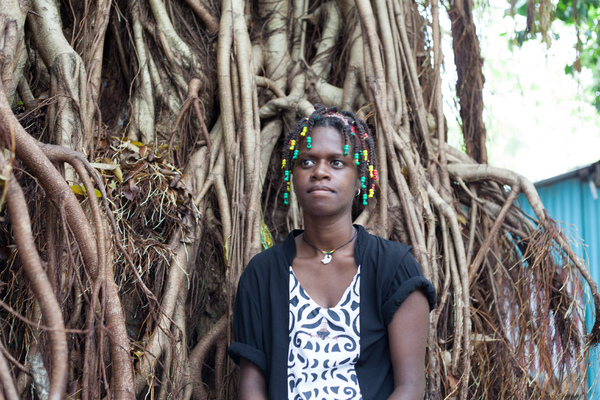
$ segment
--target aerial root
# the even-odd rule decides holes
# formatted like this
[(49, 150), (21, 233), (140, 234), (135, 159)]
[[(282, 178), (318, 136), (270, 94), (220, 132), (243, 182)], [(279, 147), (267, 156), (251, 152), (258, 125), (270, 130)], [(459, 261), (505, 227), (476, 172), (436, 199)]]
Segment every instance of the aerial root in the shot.
[[(218, 321), (201, 340), (192, 351), (189, 357), (194, 388), (193, 400), (206, 400), (207, 398), (202, 379), (202, 366), (210, 348), (222, 342), (228, 323), (228, 318), (226, 314), (218, 320)], [(221, 354), (217, 354), (217, 359), (222, 367), (225, 354), (221, 349)], [(222, 385), (223, 380), (221, 375), (220, 379), (221, 385), (216, 387), (217, 394), (223, 390)], [(223, 346), (222, 344), (217, 346), (218, 348)]]

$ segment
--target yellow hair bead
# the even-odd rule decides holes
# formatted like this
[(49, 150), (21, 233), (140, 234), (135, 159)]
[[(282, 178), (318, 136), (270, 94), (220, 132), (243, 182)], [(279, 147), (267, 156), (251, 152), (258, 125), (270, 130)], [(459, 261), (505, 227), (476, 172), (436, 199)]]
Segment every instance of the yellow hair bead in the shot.
[(304, 126), (300, 134), (301, 136), (305, 136), (307, 132), (308, 128), (305, 126)]
[(290, 141), (290, 145), (289, 149), (291, 150), (295, 150), (294, 149), (296, 143), (296, 140), (292, 140)]
[(282, 161), (282, 165), (281, 167), (282, 169), (285, 168), (287, 161), (286, 163), (286, 159), (283, 159)]

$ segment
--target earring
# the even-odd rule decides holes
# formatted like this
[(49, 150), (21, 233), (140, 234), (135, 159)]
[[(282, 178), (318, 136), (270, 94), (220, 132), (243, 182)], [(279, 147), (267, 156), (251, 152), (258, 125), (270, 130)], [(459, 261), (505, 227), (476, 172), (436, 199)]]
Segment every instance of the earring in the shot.
[(359, 188), (358, 187), (357, 192), (355, 196), (356, 197), (358, 197), (360, 195), (361, 189)]

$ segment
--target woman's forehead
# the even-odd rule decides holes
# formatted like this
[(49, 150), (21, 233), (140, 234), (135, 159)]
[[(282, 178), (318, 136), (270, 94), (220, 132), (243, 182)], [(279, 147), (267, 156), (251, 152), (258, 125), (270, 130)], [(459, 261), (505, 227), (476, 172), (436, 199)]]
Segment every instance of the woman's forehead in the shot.
[(342, 132), (335, 127), (331, 126), (317, 126), (312, 129), (311, 134), (312, 137), (324, 137), (328, 140), (339, 140), (341, 141), (343, 137)]
[(311, 134), (311, 141), (319, 143), (331, 143), (331, 144), (343, 146), (344, 142), (344, 137), (342, 133), (337, 128), (330, 126), (317, 126), (312, 129)]

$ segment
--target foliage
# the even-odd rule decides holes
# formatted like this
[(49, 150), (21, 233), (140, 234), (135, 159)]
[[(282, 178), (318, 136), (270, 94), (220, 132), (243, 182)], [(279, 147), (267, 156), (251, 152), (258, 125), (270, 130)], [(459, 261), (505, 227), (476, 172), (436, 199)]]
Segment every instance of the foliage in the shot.
[[(598, 0), (559, 0), (555, 5), (548, 0), (511, 2), (510, 16), (520, 15), (527, 18), (526, 26), (522, 29), (515, 32), (514, 44), (520, 46), (527, 40), (540, 39), (550, 47), (552, 40), (550, 25), (553, 19), (557, 19), (575, 30), (576, 44), (575, 42), (576, 58), (565, 66), (565, 73), (574, 75), (582, 71), (582, 68), (589, 69), (593, 77), (593, 83), (588, 90), (590, 102), (600, 111), (600, 4)], [(556, 34), (554, 40), (561, 40)]]

